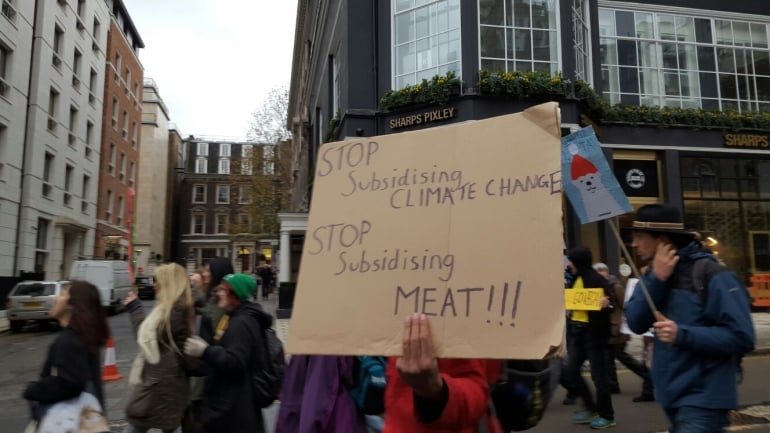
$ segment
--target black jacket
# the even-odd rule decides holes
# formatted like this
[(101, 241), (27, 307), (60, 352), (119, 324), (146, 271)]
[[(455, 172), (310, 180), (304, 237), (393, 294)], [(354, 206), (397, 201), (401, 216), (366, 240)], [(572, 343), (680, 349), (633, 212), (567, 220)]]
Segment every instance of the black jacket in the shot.
[(582, 247), (578, 247), (568, 251), (568, 257), (577, 270), (577, 276), (582, 277), (584, 288), (603, 288), (605, 295), (609, 297), (610, 303), (609, 307), (596, 311), (588, 311), (589, 320), (588, 328), (594, 335), (608, 339), (611, 333), (611, 325), (610, 316), (618, 302), (616, 295), (609, 281), (595, 271), (592, 266), (592, 256), (588, 249)]
[(265, 344), (261, 327), (271, 327), (273, 318), (263, 311), (258, 304), (246, 302), (230, 314), (228, 327), (218, 344), (209, 346), (201, 357), (211, 371), (206, 381), (202, 412), (201, 416), (205, 431), (213, 433), (261, 433), (265, 431), (261, 410), (255, 402), (252, 393), (252, 377), (257, 368), (266, 368)]
[(101, 374), (101, 367), (98, 353), (89, 353), (82, 339), (74, 330), (65, 327), (59, 333), (49, 348), (40, 376), (40, 380), (29, 384), (22, 395), (25, 399), (43, 404), (50, 404), (74, 398), (84, 391), (88, 382), (92, 382), (95, 396), (104, 409), (104, 398)]

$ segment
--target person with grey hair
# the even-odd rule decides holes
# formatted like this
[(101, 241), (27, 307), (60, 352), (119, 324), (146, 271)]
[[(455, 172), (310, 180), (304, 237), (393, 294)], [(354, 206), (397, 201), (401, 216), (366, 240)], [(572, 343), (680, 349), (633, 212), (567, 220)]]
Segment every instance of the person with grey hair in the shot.
[(610, 315), (611, 331), (609, 341), (609, 346), (607, 363), (611, 390), (614, 395), (620, 393), (615, 360), (619, 361), (626, 367), (640, 377), (643, 381), (641, 394), (632, 398), (632, 402), (648, 402), (655, 401), (652, 381), (647, 367), (632, 356), (625, 349), (630, 338), (630, 334), (624, 332), (624, 320), (623, 309), (626, 298), (626, 291), (624, 286), (615, 275), (610, 274), (608, 266), (604, 263), (599, 262), (592, 265), (594, 270), (609, 281), (615, 293), (618, 304)]

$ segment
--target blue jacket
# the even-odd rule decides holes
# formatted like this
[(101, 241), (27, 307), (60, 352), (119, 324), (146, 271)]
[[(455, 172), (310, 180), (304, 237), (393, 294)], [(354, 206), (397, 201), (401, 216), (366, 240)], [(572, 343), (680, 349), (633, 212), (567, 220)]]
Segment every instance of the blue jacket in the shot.
[[(652, 377), (655, 388), (655, 396), (664, 408), (676, 408), (687, 406), (711, 409), (731, 409), (737, 406), (736, 372), (738, 356), (754, 350), (755, 334), (750, 311), (747, 291), (734, 273), (726, 270), (717, 273), (710, 280), (705, 294), (698, 294), (692, 287), (675, 287), (680, 275), (687, 275), (691, 278), (693, 261), (705, 257), (716, 259), (694, 242), (678, 251), (679, 259), (673, 274), (666, 283), (661, 281), (649, 270), (642, 278), (656, 307), (663, 315), (677, 323), (678, 330), (674, 344), (663, 343), (655, 338), (652, 365)], [(646, 301), (639, 284), (626, 306), (626, 315), (629, 327), (637, 334), (646, 333), (656, 320)]]

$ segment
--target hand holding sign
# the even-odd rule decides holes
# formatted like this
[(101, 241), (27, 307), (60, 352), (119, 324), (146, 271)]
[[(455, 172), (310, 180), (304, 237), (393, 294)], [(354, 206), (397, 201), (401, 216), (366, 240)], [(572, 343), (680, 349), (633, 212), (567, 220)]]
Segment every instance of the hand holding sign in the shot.
[(565, 300), (565, 308), (568, 310), (578, 310), (597, 311), (607, 307), (609, 304), (609, 298), (606, 297), (604, 293), (604, 289), (598, 288), (586, 288), (584, 289), (572, 289), (564, 290)]
[(413, 314), (406, 319), (403, 337), (403, 356), (398, 358), (396, 365), (400, 377), (411, 387), (418, 396), (428, 400), (432, 400), (440, 396), (443, 385), (443, 380), (439, 375), (437, 359), (434, 354), (430, 322), (425, 314)]

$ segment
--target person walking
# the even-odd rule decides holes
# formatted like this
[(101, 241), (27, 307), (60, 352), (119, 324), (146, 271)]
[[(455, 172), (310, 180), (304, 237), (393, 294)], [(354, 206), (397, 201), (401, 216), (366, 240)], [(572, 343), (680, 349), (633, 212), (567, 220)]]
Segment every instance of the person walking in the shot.
[(612, 285), (617, 303), (610, 316), (611, 326), (611, 332), (609, 341), (608, 362), (608, 367), (610, 382), (610, 389), (613, 394), (619, 394), (620, 390), (615, 360), (619, 361), (626, 367), (640, 377), (643, 381), (641, 394), (632, 398), (632, 402), (645, 402), (654, 401), (654, 391), (648, 368), (641, 362), (637, 360), (626, 351), (627, 344), (631, 336), (622, 330), (625, 328), (623, 309), (626, 298), (626, 288), (615, 275), (610, 274), (609, 269), (605, 263), (594, 263), (593, 268)]
[(127, 299), (126, 303), (137, 338), (139, 350), (130, 372), (129, 383), (134, 386), (125, 409), (128, 426), (126, 433), (143, 433), (152, 428), (157, 428), (165, 432), (174, 432), (180, 427), (189, 397), (189, 384), (187, 370), (194, 367), (192, 360), (186, 358), (182, 351), (185, 340), (192, 334), (193, 323), (193, 304), (189, 281), (184, 269), (176, 263), (162, 265), (156, 269), (156, 282), (155, 286), (157, 303), (149, 315), (146, 315), (142, 305), (133, 291)]
[(225, 311), (219, 306), (219, 300), (217, 290), (224, 276), (234, 274), (234, 270), (231, 260), (225, 257), (214, 257), (209, 262), (202, 276), (203, 282), (203, 286), (205, 286), (206, 302), (200, 309), (201, 313), (205, 316), (209, 318), (215, 330), (214, 340), (219, 340), (227, 326), (227, 321), (230, 319), (225, 315)]
[(266, 346), (262, 330), (272, 326), (272, 316), (263, 311), (259, 305), (249, 301), (256, 291), (256, 282), (252, 276), (244, 274), (230, 274), (223, 277), (217, 292), (218, 306), (225, 311), (226, 325), (221, 336), (213, 345), (198, 336), (188, 338), (184, 346), (185, 353), (203, 361), (208, 372), (206, 380), (201, 416), (204, 433), (263, 433), (265, 429), (261, 410), (254, 399), (252, 377), (258, 370), (267, 368)]
[(100, 350), (105, 346), (110, 335), (109, 328), (98, 290), (93, 284), (85, 281), (74, 281), (68, 286), (63, 286), (49, 314), (58, 321), (62, 328), (49, 348), (38, 380), (28, 384), (23, 393), (23, 398), (29, 401), (34, 421), (39, 421), (45, 406), (77, 397), (84, 391), (92, 393), (103, 409), (105, 400), (102, 381)]
[(671, 425), (669, 433), (723, 433), (729, 424), (728, 412), (737, 406), (737, 385), (736, 380), (738, 357), (754, 349), (756, 337), (750, 313), (747, 291), (735, 274), (717, 263), (715, 257), (704, 249), (685, 228), (679, 208), (666, 204), (645, 205), (638, 210), (632, 225), (632, 246), (640, 258), (651, 265), (641, 278), (657, 310), (653, 313), (638, 285), (627, 305), (626, 315), (629, 326), (636, 333), (644, 333), (652, 326), (656, 336), (653, 345), (652, 376), (655, 387), (655, 397), (663, 407)]
[(364, 416), (358, 409), (349, 392), (355, 381), (354, 372), (355, 356), (293, 355), (285, 371), (280, 396), (280, 405), (276, 424), (275, 433), (367, 433), (367, 424)]
[[(601, 299), (601, 309), (596, 311), (572, 310), (571, 320), (571, 338), (568, 338), (568, 362), (566, 368), (566, 374), (569, 385), (574, 393), (582, 399), (585, 409), (579, 412), (572, 418), (576, 424), (589, 424), (592, 429), (608, 429), (616, 426), (609, 382), (609, 373), (607, 363), (607, 356), (610, 332), (610, 314), (617, 302), (608, 281), (596, 272), (592, 267), (592, 254), (586, 247), (575, 247), (568, 252), (569, 268), (576, 278), (571, 289), (594, 288), (603, 288), (605, 296)], [(582, 365), (587, 359), (590, 363), (591, 377), (596, 389), (596, 401), (581, 374)]]

